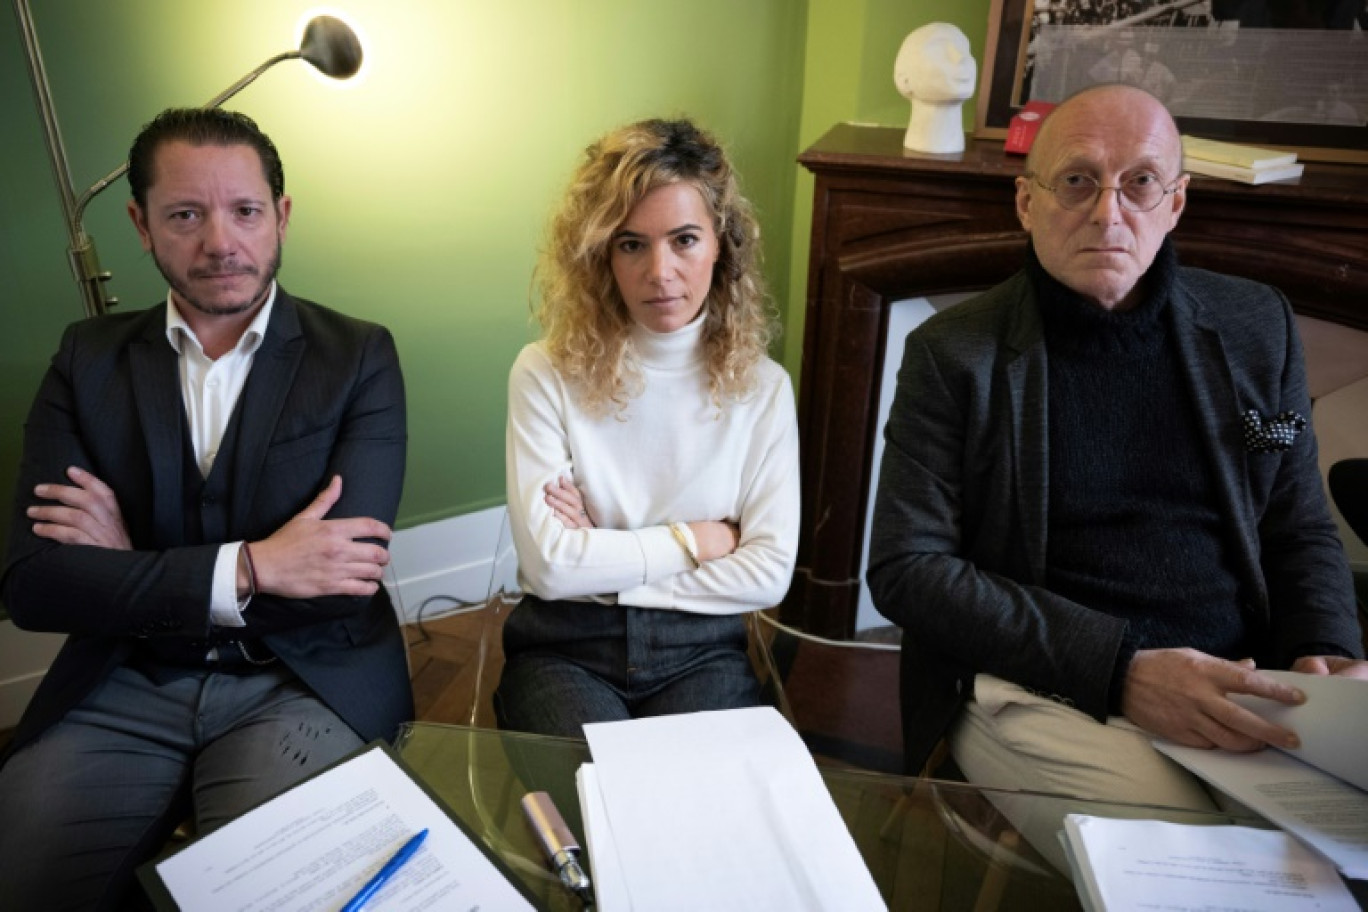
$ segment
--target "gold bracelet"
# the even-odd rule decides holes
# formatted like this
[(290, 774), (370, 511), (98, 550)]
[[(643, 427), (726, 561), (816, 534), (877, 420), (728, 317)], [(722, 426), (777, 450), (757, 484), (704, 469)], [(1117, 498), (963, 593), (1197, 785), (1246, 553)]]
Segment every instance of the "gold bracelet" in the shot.
[(688, 556), (695, 570), (701, 568), (701, 562), (698, 555), (696, 544), (692, 544), (690, 536), (681, 527), (681, 523), (672, 523), (668, 525), (673, 536)]

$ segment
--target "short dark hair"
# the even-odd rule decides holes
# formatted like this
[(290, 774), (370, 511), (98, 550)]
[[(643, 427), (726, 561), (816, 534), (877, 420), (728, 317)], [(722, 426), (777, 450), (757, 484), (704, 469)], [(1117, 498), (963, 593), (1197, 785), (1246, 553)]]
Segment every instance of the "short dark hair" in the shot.
[(264, 176), (271, 190), (273, 200), (278, 200), (284, 195), (284, 178), (282, 161), (274, 144), (247, 115), (218, 108), (169, 108), (142, 127), (129, 152), (128, 180), (133, 197), (140, 209), (145, 208), (147, 192), (153, 181), (153, 170), (156, 150), (164, 143), (180, 141), (196, 146), (211, 145), (248, 145), (258, 153)]

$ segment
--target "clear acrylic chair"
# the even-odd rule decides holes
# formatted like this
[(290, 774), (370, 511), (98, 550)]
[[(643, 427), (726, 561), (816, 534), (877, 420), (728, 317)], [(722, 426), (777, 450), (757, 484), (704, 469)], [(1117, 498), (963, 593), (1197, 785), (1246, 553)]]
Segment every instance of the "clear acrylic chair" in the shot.
[(803, 738), (812, 754), (845, 765), (883, 772), (902, 773), (903, 764), (898, 692), (899, 643), (862, 640), (829, 640), (789, 626), (778, 620), (778, 608), (751, 613), (753, 657), (767, 699), (781, 711)]

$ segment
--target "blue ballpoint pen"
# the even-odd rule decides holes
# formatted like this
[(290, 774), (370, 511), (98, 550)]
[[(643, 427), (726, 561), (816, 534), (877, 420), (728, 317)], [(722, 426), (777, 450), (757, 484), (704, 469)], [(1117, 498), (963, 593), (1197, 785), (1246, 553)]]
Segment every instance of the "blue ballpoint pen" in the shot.
[(341, 912), (359, 912), (370, 898), (384, 886), (417, 851), (427, 836), (429, 830), (425, 828), (407, 841), (385, 864), (375, 876), (371, 878), (353, 898), (342, 907)]

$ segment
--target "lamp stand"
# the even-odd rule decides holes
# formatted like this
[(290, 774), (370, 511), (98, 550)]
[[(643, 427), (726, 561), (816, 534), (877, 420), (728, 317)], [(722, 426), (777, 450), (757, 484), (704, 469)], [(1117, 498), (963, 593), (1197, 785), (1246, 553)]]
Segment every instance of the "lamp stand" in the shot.
[(65, 150), (27, 0), (12, 0), (19, 23), (35, 97), (42, 122), (50, 163), (57, 186), (69, 243), (69, 261), (81, 292), (86, 316), (101, 315), (117, 303), (117, 299), (108, 295), (106, 285), (111, 273), (101, 270), (93, 240), (84, 230), (81, 217), (83, 206), (77, 206)]
[[(106, 286), (112, 274), (101, 269), (93, 240), (86, 232), (83, 223), (84, 212), (91, 200), (126, 172), (129, 165), (125, 162), (95, 183), (79, 197), (75, 196), (64, 145), (53, 104), (28, 0), (12, 0), (20, 28), (35, 98), (42, 122), (50, 163), (58, 189), (69, 241), (69, 261), (81, 292), (86, 316), (102, 315), (119, 302), (109, 295)], [(204, 104), (203, 108), (215, 108), (248, 86), (269, 68), (285, 60), (303, 59), (331, 78), (346, 79), (356, 74), (362, 63), (362, 49), (356, 36), (346, 24), (333, 16), (317, 16), (308, 23), (300, 48), (274, 56)]]

